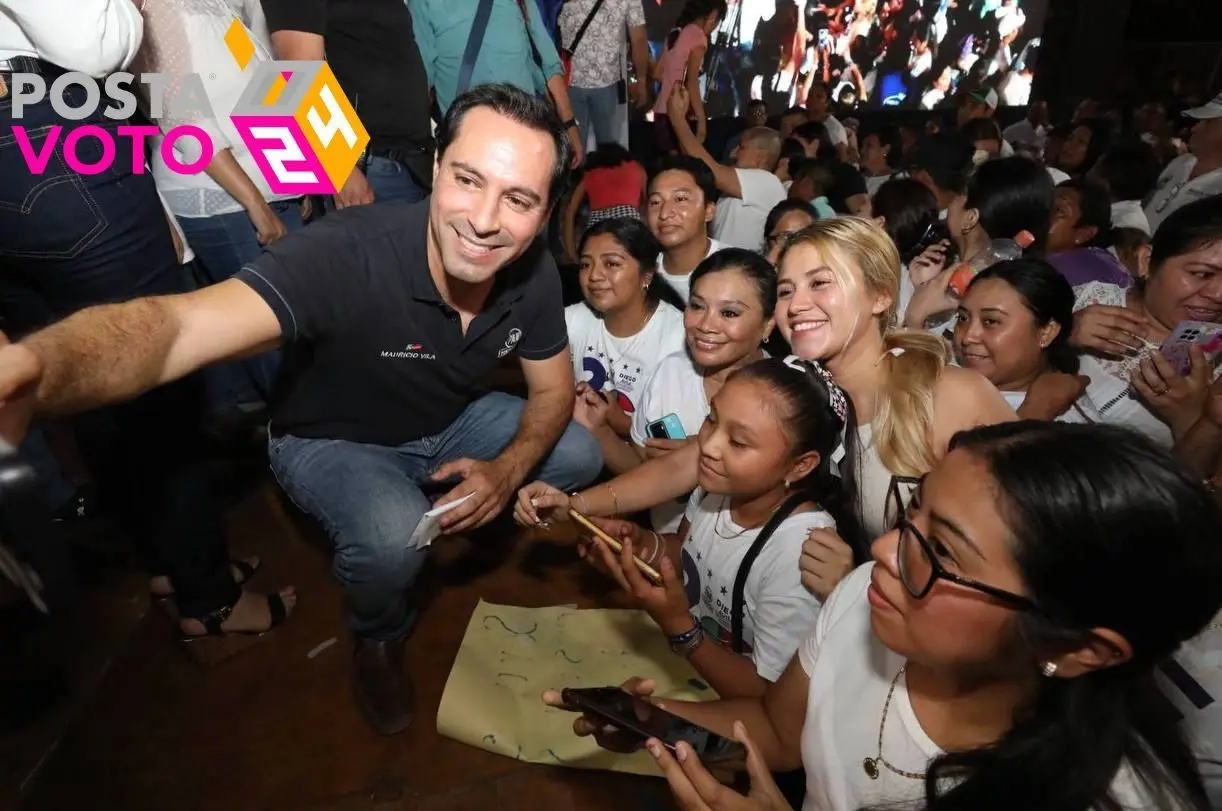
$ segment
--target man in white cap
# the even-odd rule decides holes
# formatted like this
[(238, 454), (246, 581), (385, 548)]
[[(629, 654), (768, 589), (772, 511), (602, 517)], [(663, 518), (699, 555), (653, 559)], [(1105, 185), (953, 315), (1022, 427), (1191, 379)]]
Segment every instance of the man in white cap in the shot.
[(1198, 121), (1192, 129), (1188, 153), (1172, 161), (1163, 172), (1145, 210), (1151, 229), (1156, 230), (1161, 222), (1179, 207), (1204, 197), (1222, 194), (1222, 93), (1205, 105), (1185, 111), (1184, 115)]
[[(976, 91), (966, 94), (961, 100), (957, 113), (957, 123), (960, 129), (970, 121), (976, 119), (993, 118), (999, 103), (999, 98), (996, 90), (989, 88), (982, 88)], [(1012, 145), (1003, 138), (998, 157), (1008, 157), (1015, 154)]]

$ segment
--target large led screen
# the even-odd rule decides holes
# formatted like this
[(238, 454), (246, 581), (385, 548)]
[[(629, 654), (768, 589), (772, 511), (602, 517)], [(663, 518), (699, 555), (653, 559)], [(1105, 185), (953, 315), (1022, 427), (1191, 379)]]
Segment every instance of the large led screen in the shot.
[[(706, 105), (714, 116), (739, 112), (749, 99), (764, 99), (773, 113), (804, 102), (811, 83), (821, 81), (830, 88), (833, 99), (850, 107), (936, 109), (951, 104), (957, 90), (964, 85), (997, 90), (1000, 106), (1020, 106), (1028, 103), (1048, 0), (744, 0), (729, 0), (727, 15), (715, 33), (705, 64)], [(657, 55), (686, 0), (644, 0), (651, 44)]]

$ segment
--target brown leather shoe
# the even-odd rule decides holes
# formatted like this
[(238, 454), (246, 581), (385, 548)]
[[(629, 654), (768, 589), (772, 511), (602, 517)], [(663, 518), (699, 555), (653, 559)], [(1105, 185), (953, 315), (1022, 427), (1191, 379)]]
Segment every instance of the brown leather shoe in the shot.
[(369, 724), (381, 735), (393, 735), (402, 731), (410, 724), (413, 695), (411, 683), (404, 669), (404, 640), (385, 642), (358, 638), (353, 659), (353, 686), (356, 703)]

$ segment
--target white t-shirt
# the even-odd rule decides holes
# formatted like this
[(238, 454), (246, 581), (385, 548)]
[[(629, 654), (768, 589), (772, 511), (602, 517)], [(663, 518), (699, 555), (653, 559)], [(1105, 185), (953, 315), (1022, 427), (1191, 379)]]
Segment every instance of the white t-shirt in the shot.
[[(1132, 375), (1143, 359), (1160, 348), (1159, 343), (1147, 342), (1136, 355), (1118, 360), (1087, 355), (1083, 355), (1081, 372), (1092, 379), (1087, 392), (1098, 407), (1103, 422), (1124, 426), (1136, 430), (1166, 448), (1172, 447), (1174, 440), (1170, 428), (1151, 411), (1145, 405), (1131, 385)], [(1120, 307), (1127, 306), (1127, 291), (1119, 286), (1102, 282), (1090, 282), (1075, 288), (1075, 312), (1093, 304)], [(1216, 367), (1213, 376), (1215, 380), (1222, 372), (1222, 367)]]
[[(1222, 765), (1222, 704), (1218, 703), (1222, 696), (1222, 628), (1217, 627), (1219, 618), (1197, 637), (1183, 644), (1172, 659), (1203, 694), (1191, 696), (1169, 679), (1163, 670), (1156, 670), (1156, 680), (1164, 694), (1182, 715), (1188, 739), (1199, 761)], [(1197, 706), (1198, 699), (1205, 706)]]
[(129, 0), (5, 0), (0, 18), (0, 60), (7, 60), (15, 56), (28, 56), (45, 59), (69, 71), (80, 71), (100, 79), (131, 64), (142, 41), (143, 19), (137, 5)]
[[(810, 681), (801, 744), (807, 790), (803, 811), (856, 811), (863, 807), (920, 805), (925, 795), (924, 781), (898, 775), (880, 764), (877, 780), (869, 778), (863, 767), (863, 759), (878, 757), (879, 728), (888, 694), (896, 684), (882, 731), (882, 751), (888, 763), (905, 772), (924, 773), (931, 760), (943, 753), (922, 728), (911, 705), (904, 676), (896, 677), (906, 660), (883, 646), (870, 630), (871, 609), (866, 596), (873, 563), (861, 566), (839, 584), (820, 612), (813, 635), (799, 646), (799, 660)], [(1127, 809), (1155, 811), (1157, 805), (1140, 786), (1127, 764), (1118, 771), (1111, 786), (1112, 795)]]
[(1152, 231), (1157, 229), (1160, 223), (1180, 207), (1205, 197), (1222, 194), (1222, 169), (1216, 169), (1195, 178), (1190, 181), (1188, 179), (1196, 165), (1197, 159), (1193, 154), (1185, 154), (1173, 160), (1160, 175), (1155, 190), (1144, 208)]
[[(743, 596), (743, 646), (762, 678), (775, 683), (791, 660), (798, 647), (813, 631), (821, 603), (801, 584), (799, 562), (803, 544), (810, 530), (819, 527), (835, 528), (835, 520), (823, 510), (815, 510), (789, 515), (768, 539), (748, 573)], [(732, 649), (732, 594), (741, 563), (762, 528), (744, 530), (732, 520), (728, 498), (695, 489), (685, 510), (690, 528), (683, 545), (683, 581), (693, 614), (709, 637)]]
[[(648, 436), (647, 427), (650, 423), (674, 413), (678, 417), (687, 436), (694, 437), (699, 431), (710, 410), (703, 379), (693, 364), (685, 349), (669, 355), (661, 360), (638, 400), (631, 427), (632, 443), (643, 447)], [(675, 501), (662, 504), (651, 509), (651, 521), (654, 529), (660, 532), (675, 532), (682, 520), (687, 499), (686, 495)]]
[[(677, 275), (667, 272), (664, 266), (664, 255), (660, 254), (657, 261), (657, 273), (664, 280), (677, 292), (685, 303), (690, 300), (690, 274)], [(721, 242), (710, 238), (705, 259), (727, 246)]]
[(841, 122), (833, 115), (829, 115), (823, 123), (828, 133), (829, 139), (834, 146), (838, 146), (847, 143), (847, 133), (845, 128)]
[(712, 233), (724, 245), (759, 252), (764, 242), (764, 228), (767, 216), (775, 205), (786, 199), (787, 193), (781, 181), (772, 173), (759, 169), (749, 169), (737, 168), (736, 171), (741, 189), (742, 198), (722, 197), (718, 202)]
[(633, 336), (620, 338), (609, 333), (601, 317), (583, 302), (566, 307), (565, 316), (575, 377), (577, 382), (584, 382), (599, 392), (615, 392), (619, 406), (630, 416), (635, 412), (642, 392), (661, 359), (684, 346), (683, 315), (667, 302), (659, 302), (655, 311), (643, 328)]

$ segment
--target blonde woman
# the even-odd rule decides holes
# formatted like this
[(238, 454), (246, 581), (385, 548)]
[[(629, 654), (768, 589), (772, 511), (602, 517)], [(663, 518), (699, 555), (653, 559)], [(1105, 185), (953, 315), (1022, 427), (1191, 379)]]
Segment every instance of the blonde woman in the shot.
[[(818, 221), (792, 238), (781, 256), (778, 272), (777, 327), (800, 358), (821, 361), (848, 395), (852, 412), (846, 423), (845, 456), (839, 460), (842, 475), (856, 498), (867, 537), (875, 537), (893, 528), (917, 482), (945, 455), (950, 439), (961, 430), (1015, 419), (1015, 414), (994, 386), (976, 372), (949, 365), (949, 349), (943, 340), (924, 331), (894, 329), (901, 262), (894, 244), (878, 224), (863, 218), (843, 217)], [(570, 504), (588, 514), (606, 516), (637, 511), (688, 492), (694, 487), (698, 451), (692, 446), (650, 461), (611, 481), (570, 496), (554, 492), (541, 483), (532, 483), (518, 493), (518, 510), (537, 521), (562, 516)], [(832, 586), (849, 570), (843, 540), (822, 529), (813, 534), (803, 558), (804, 582), (819, 590)], [(859, 560), (867, 557), (864, 550), (853, 550)]]

